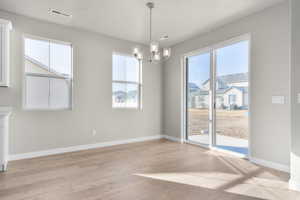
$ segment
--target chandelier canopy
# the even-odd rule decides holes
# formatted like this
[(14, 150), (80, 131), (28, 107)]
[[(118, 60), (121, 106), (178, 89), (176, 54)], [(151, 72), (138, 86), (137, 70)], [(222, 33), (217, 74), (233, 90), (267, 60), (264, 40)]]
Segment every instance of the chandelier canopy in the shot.
[[(171, 56), (171, 49), (169, 48), (162, 48), (162, 51), (160, 48), (159, 42), (156, 41), (152, 39), (152, 9), (154, 8), (154, 4), (153, 2), (149, 2), (145, 5), (149, 8), (150, 13), (149, 22), (149, 32), (150, 30), (149, 37), (149, 41), (150, 45), (149, 49), (150, 51), (150, 55), (148, 59), (148, 60), (151, 64), (154, 61), (159, 61), (162, 59), (166, 60), (167, 59)], [(134, 57), (140, 61), (144, 60), (143, 59), (143, 54), (140, 50), (138, 47), (134, 48), (133, 53)], [(161, 38), (164, 39), (168, 39), (168, 36), (165, 36)]]

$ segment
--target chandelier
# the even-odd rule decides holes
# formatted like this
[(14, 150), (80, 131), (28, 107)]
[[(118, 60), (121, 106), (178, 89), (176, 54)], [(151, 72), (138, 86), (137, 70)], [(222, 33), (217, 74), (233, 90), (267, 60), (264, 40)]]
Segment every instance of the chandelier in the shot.
[[(164, 48), (160, 49), (159, 42), (156, 41), (152, 39), (152, 9), (154, 8), (154, 4), (153, 2), (149, 2), (145, 5), (149, 8), (150, 13), (149, 22), (149, 31), (150, 31), (149, 35), (150, 51), (150, 55), (148, 59), (148, 60), (151, 64), (154, 61), (159, 61), (162, 59), (166, 60), (167, 59), (170, 57), (171, 53), (171, 49), (169, 48)], [(140, 61), (144, 60), (143, 59), (143, 55), (139, 48), (135, 47), (137, 48), (134, 48), (133, 53), (134, 57)], [(165, 36), (160, 39), (168, 39), (168, 36)]]

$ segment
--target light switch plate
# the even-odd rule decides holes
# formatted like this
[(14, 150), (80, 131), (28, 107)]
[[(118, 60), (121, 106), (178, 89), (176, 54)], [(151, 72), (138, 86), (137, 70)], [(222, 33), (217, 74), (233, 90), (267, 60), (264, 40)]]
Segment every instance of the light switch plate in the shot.
[(272, 96), (272, 104), (285, 104), (285, 97), (283, 96)]

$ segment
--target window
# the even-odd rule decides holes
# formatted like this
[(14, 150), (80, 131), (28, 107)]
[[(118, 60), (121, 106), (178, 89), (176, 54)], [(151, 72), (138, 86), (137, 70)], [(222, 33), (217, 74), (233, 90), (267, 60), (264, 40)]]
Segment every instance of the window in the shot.
[(131, 56), (114, 53), (113, 55), (112, 78), (112, 107), (115, 108), (137, 108), (135, 109), (141, 108), (141, 86), (142, 88), (141, 79), (141, 64), (138, 60)]
[(24, 108), (29, 109), (68, 109), (72, 107), (72, 56), (72, 46), (71, 44), (43, 39), (37, 39), (34, 37), (25, 37), (24, 39), (25, 83)]

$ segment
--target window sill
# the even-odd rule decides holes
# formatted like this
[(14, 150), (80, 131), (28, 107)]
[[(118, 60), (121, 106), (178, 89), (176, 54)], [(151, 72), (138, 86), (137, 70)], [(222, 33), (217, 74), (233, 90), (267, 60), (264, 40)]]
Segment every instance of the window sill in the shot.
[(23, 106), (22, 110), (25, 111), (42, 111), (40, 112), (44, 111), (47, 112), (51, 111), (49, 112), (54, 111), (71, 111), (74, 109), (72, 108), (56, 108), (52, 109), (42, 108), (24, 108)]
[(112, 107), (113, 110), (135, 110), (140, 111), (143, 109), (141, 108), (137, 108), (123, 107)]

